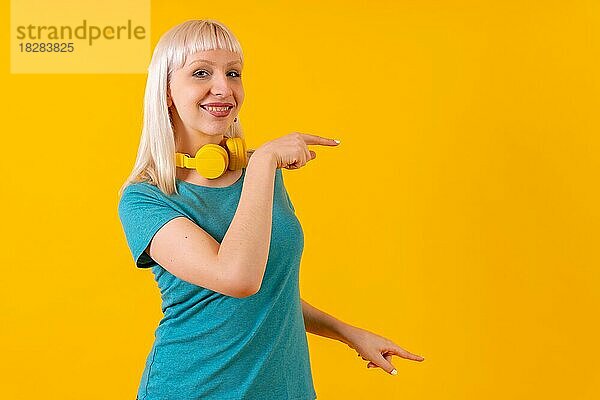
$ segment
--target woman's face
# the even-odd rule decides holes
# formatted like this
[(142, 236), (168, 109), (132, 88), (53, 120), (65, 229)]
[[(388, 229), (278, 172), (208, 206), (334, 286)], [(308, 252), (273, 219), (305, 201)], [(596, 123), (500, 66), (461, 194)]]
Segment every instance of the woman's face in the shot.
[[(222, 49), (202, 51), (189, 55), (182, 68), (173, 72), (167, 93), (167, 104), (171, 110), (175, 131), (180, 134), (192, 135), (199, 132), (209, 135), (221, 135), (225, 133), (237, 115), (244, 99), (244, 91), (241, 78), (242, 66), (240, 58), (236, 53)], [(211, 103), (224, 103), (210, 108), (205, 105)]]

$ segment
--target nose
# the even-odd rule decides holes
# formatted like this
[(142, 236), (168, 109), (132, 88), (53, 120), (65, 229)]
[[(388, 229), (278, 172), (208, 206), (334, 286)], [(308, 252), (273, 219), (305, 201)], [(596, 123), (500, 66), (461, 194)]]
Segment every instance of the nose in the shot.
[(214, 73), (212, 81), (211, 93), (216, 96), (221, 96), (226, 97), (232, 95), (233, 91), (230, 86), (230, 83), (226, 74), (218, 72), (220, 73)]

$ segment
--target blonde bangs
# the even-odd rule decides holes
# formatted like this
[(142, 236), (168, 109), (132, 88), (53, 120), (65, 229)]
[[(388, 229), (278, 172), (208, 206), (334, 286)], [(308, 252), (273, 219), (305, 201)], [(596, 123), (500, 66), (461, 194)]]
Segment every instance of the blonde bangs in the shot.
[(168, 52), (167, 57), (170, 62), (170, 72), (174, 69), (178, 69), (182, 68), (188, 56), (197, 52), (219, 49), (229, 50), (239, 55), (243, 65), (243, 56), (241, 47), (238, 41), (228, 29), (228, 28), (213, 20), (194, 21), (182, 24), (179, 29), (175, 29), (172, 36), (169, 40), (171, 44), (168, 48)]

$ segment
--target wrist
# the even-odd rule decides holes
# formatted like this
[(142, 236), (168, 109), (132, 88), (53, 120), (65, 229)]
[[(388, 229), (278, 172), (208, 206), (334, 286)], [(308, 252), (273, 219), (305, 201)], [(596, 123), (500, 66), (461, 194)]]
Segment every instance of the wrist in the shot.
[(277, 168), (277, 164), (276, 159), (273, 153), (263, 151), (259, 148), (259, 149), (255, 150), (249, 160), (248, 164), (253, 163), (261, 163), (270, 165), (274, 168)]
[(355, 340), (353, 339), (359, 328), (356, 327), (348, 324), (341, 324), (338, 328), (339, 340), (349, 346), (353, 348), (352, 344)]

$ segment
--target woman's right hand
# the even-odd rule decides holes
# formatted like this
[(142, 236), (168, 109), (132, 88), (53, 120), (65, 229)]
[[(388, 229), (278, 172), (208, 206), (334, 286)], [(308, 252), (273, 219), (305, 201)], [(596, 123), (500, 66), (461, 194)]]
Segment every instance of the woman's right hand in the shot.
[(313, 135), (294, 132), (289, 134), (265, 143), (257, 149), (254, 153), (262, 154), (272, 156), (276, 161), (277, 168), (297, 169), (303, 166), (309, 161), (316, 157), (316, 153), (308, 149), (307, 145), (316, 145), (337, 146), (338, 144), (335, 140)]

